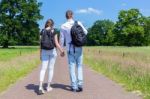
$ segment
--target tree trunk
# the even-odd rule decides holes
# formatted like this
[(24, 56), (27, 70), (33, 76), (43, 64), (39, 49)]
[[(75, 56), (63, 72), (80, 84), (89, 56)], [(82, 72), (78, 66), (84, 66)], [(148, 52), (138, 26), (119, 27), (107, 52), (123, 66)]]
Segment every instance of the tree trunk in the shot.
[(5, 41), (3, 45), (3, 48), (8, 48), (8, 41)]

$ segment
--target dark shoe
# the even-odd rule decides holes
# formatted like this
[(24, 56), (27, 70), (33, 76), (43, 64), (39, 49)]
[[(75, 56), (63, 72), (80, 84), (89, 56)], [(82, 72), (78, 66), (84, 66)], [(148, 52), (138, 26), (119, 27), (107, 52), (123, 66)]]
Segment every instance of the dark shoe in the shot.
[(74, 92), (80, 92), (80, 90), (79, 89), (75, 89), (71, 88), (71, 91)]
[(38, 95), (41, 95), (45, 93), (44, 90), (39, 90), (38, 93)]
[(83, 88), (82, 87), (78, 87), (79, 91), (83, 91)]

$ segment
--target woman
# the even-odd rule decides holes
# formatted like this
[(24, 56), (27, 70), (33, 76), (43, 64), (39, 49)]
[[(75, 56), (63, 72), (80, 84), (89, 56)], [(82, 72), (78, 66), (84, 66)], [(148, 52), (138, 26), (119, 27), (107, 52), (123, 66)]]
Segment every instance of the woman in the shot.
[[(39, 90), (39, 94), (43, 94), (45, 93), (43, 87), (43, 83), (45, 75), (45, 73), (48, 67), (48, 82), (46, 90), (49, 91), (53, 90), (52, 89), (50, 85), (53, 77), (54, 67), (55, 62), (57, 55), (56, 48), (58, 48), (61, 53), (61, 57), (62, 56), (64, 55), (64, 51), (63, 50), (60, 46), (58, 42), (58, 38), (56, 33), (55, 32), (53, 27), (54, 25), (54, 23), (52, 19), (48, 19), (45, 25), (45, 28), (42, 30), (41, 35), (41, 46), (40, 55), (42, 63), (42, 66), (40, 72), (40, 81)], [(55, 46), (53, 47), (52, 46), (54, 45), (48, 46), (50, 44), (44, 42), (49, 42), (50, 40), (52, 44), (53, 42)], [(52, 47), (52, 48), (48, 48), (48, 47)], [(49, 35), (51, 36), (46, 36)], [(45, 33), (47, 34), (44, 34)], [(50, 34), (51, 33), (53, 34)], [(50, 37), (52, 38), (49, 38)]]

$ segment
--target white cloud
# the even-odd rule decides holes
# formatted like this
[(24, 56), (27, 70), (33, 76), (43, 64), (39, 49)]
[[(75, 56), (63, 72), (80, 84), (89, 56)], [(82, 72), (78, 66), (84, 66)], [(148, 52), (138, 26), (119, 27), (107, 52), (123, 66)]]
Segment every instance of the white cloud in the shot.
[(146, 16), (150, 16), (150, 9), (140, 9), (141, 13), (142, 13)]
[(80, 9), (76, 11), (76, 13), (85, 14), (92, 14), (101, 15), (103, 11), (101, 10), (95, 9), (90, 7), (85, 9)]
[(150, 9), (140, 9), (141, 12), (150, 12)]
[(127, 6), (127, 4), (125, 3), (120, 4), (123, 6)]

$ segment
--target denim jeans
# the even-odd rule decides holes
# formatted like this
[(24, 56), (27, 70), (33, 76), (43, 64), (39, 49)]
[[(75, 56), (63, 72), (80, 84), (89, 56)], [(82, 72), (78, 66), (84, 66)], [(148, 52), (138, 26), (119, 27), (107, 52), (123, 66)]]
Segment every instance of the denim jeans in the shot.
[[(83, 65), (82, 67), (83, 61), (83, 56), (82, 47), (75, 47), (75, 53), (74, 51), (70, 51), (69, 53), (69, 51), (67, 52), (68, 56), (69, 70), (71, 82), (71, 85), (73, 89), (78, 89), (78, 87), (82, 87), (83, 85)], [(77, 77), (76, 74), (76, 66), (77, 68)]]
[(48, 82), (49, 84), (52, 80), (54, 71), (54, 65), (56, 60), (57, 54), (56, 49), (48, 50), (46, 50), (42, 49), (41, 56), (42, 66), (40, 72), (40, 82), (43, 82), (47, 68), (48, 68)]

